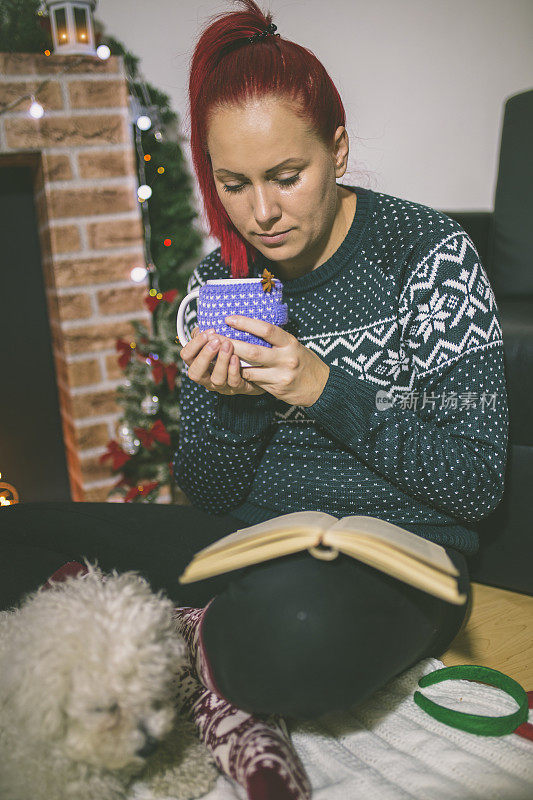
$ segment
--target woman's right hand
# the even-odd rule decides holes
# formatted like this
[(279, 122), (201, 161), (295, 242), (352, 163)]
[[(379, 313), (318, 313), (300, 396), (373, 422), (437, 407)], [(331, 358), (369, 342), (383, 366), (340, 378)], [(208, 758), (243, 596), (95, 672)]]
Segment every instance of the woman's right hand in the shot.
[[(242, 377), (239, 357), (235, 355), (233, 345), (230, 339), (212, 331), (200, 333), (199, 328), (195, 327), (192, 332), (192, 339), (180, 350), (180, 357), (188, 366), (188, 377), (211, 391), (215, 391), (224, 395), (234, 395), (238, 394), (253, 395), (265, 394), (265, 390)], [(218, 348), (212, 349), (209, 345), (209, 341), (218, 341)], [(228, 351), (223, 350), (221, 346), (224, 342), (228, 342), (230, 346)], [(215, 359), (214, 367), (210, 364)]]

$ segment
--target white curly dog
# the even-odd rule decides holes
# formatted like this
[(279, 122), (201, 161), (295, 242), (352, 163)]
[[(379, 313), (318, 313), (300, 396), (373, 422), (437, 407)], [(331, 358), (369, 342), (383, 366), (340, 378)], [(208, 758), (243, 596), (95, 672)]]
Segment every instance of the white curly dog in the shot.
[(177, 718), (174, 701), (180, 668), (186, 661), (186, 645), (175, 629), (172, 617), (173, 603), (160, 592), (154, 595), (148, 582), (135, 572), (106, 575), (86, 560), (87, 573), (26, 595), (18, 605), (0, 613), (0, 797), (4, 800), (124, 800), (134, 780), (145, 780), (155, 793), (180, 798), (199, 797), (211, 789), (219, 773), (208, 750), (199, 739), (191, 721)]

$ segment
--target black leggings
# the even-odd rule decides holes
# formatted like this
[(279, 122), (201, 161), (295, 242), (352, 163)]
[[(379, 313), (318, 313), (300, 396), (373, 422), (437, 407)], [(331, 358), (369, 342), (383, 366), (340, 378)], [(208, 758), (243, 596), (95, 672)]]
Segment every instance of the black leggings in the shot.
[(0, 512), (0, 610), (12, 607), (45, 582), (67, 560), (96, 562), (104, 572), (135, 570), (146, 578), (155, 592), (161, 588), (176, 605), (202, 607), (214, 597), (203, 623), (204, 641), (213, 676), (224, 697), (243, 710), (258, 713), (276, 713), (297, 719), (307, 719), (363, 701), (387, 682), (422, 659), (443, 654), (466, 620), (472, 603), (466, 557), (449, 547), (447, 552), (461, 573), (459, 589), (469, 594), (469, 604), (452, 605), (343, 554), (332, 561), (317, 560), (305, 551), (189, 584), (179, 584), (178, 577), (197, 551), (246, 524), (231, 515), (213, 516), (190, 506), (149, 504), (36, 502), (4, 507)]

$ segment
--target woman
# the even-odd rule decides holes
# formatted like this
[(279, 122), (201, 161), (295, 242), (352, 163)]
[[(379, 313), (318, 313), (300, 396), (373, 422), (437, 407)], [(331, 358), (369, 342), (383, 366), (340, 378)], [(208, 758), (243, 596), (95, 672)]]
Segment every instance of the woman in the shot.
[[(194, 269), (187, 291), (214, 277), (258, 277), (266, 266), (281, 282), (290, 322), (283, 328), (242, 316), (227, 324), (253, 332), (272, 344), (268, 349), (197, 329), (193, 302), (186, 325), (191, 338), (183, 349), (180, 443), (174, 458), (174, 478), (192, 503), (190, 507), (28, 504), (9, 509), (2, 536), (4, 557), (13, 560), (11, 596), (20, 595), (24, 563), (39, 564), (43, 579), (64, 560), (97, 557), (102, 568), (137, 569), (182, 605), (203, 605), (214, 598), (201, 623), (205, 655), (219, 693), (244, 710), (308, 718), (361, 701), (421, 658), (441, 656), (466, 620), (470, 605), (451, 605), (341, 554), (331, 563), (299, 553), (181, 587), (176, 579), (196, 551), (232, 531), (293, 510), (318, 509), (339, 517), (356, 513), (380, 517), (444, 546), (461, 573), (459, 589), (470, 593), (466, 558), (480, 547), (474, 524), (496, 507), (503, 493), (508, 421), (500, 321), (492, 290), (472, 241), (458, 223), (431, 208), (368, 189), (336, 183), (347, 170), (349, 145), (341, 99), (323, 66), (309, 51), (282, 38), (252, 0), (243, 0), (247, 10), (221, 15), (203, 32), (193, 55), (190, 80), (191, 148), (211, 232), (222, 243)], [(241, 369), (239, 356), (252, 365)]]

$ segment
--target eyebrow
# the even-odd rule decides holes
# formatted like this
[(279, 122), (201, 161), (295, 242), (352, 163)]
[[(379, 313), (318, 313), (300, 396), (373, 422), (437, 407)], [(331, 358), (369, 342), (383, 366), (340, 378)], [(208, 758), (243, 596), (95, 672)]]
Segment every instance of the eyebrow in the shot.
[[(282, 167), (294, 162), (301, 163), (303, 159), (295, 157), (291, 157), (268, 169), (265, 172), (266, 175), (272, 174)], [(232, 175), (236, 177), (243, 178), (248, 177), (242, 173), (234, 172), (230, 170), (224, 168), (220, 168), (215, 170), (215, 174), (222, 173)]]

